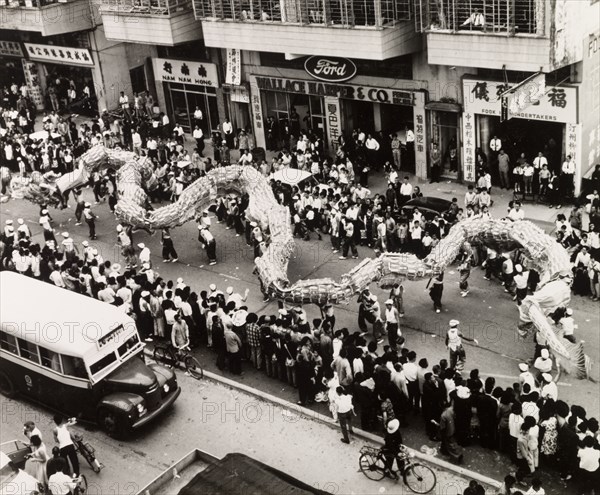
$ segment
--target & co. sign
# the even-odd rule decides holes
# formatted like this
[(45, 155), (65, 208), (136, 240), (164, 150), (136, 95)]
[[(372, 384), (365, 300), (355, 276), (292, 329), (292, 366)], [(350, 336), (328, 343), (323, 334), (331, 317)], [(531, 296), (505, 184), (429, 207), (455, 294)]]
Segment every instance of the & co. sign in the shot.
[(316, 79), (327, 82), (343, 82), (352, 79), (357, 73), (357, 67), (351, 60), (343, 58), (312, 56), (306, 59), (304, 66), (307, 73)]

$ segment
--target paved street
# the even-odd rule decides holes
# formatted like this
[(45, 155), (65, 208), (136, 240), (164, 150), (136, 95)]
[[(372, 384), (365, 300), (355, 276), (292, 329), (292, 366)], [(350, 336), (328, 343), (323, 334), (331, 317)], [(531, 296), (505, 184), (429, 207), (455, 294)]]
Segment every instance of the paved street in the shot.
[[(479, 340), (479, 348), (468, 344), (466, 369), (479, 368), (483, 376), (495, 375), (499, 385), (504, 387), (513, 383), (518, 375), (517, 363), (533, 356), (533, 342), (519, 342), (515, 333), (518, 316), (516, 305), (502, 290), (498, 283), (484, 280), (482, 271), (474, 270), (471, 277), (471, 293), (464, 299), (459, 297), (458, 274), (452, 268), (446, 272), (443, 313), (435, 314), (425, 288), (426, 281), (405, 283), (406, 316), (401, 325), (408, 346), (432, 364), (447, 356), (443, 338), (449, 318), (458, 318), (465, 333)], [(135, 234), (135, 242), (143, 241), (150, 247), (157, 270), (167, 279), (181, 277), (197, 291), (206, 289), (211, 282), (223, 290), (230, 284), (242, 293), (246, 287), (251, 289), (247, 306), (258, 313), (274, 314), (278, 310), (275, 302), (263, 303), (257, 280), (253, 273), (252, 252), (242, 238), (218, 225), (214, 226), (218, 246), (219, 264), (209, 267), (204, 252), (199, 249), (196, 226), (188, 223), (172, 232), (175, 245), (179, 253), (179, 264), (161, 264), (159, 236), (140, 232)], [(355, 261), (340, 261), (331, 251), (327, 235), (323, 241), (297, 241), (297, 248), (289, 266), (290, 281), (305, 278), (338, 277), (351, 269)], [(136, 472), (145, 481), (152, 477), (150, 472), (141, 476), (141, 471), (159, 470), (197, 445), (180, 449), (179, 442), (165, 448), (166, 458), (153, 457), (156, 447), (174, 441), (159, 429), (141, 436), (127, 459), (148, 467)], [(579, 328), (575, 334), (586, 342), (586, 350), (595, 363), (599, 363), (598, 320), (598, 304), (574, 295), (572, 303)], [(595, 417), (600, 408), (597, 387), (594, 383), (563, 375), (559, 387), (559, 397), (571, 403), (581, 404)], [(467, 451), (465, 467), (500, 480), (514, 467), (498, 453), (472, 447)], [(120, 254), (115, 244), (115, 220), (105, 203), (93, 208), (98, 216), (98, 240), (93, 243), (105, 258), (118, 262)], [(241, 382), (293, 402), (297, 401), (297, 391), (260, 373), (247, 372), (240, 378)], [(38, 207), (24, 201), (16, 200), (1, 206), (0, 221), (21, 216), (27, 219), (36, 239), (41, 239), (41, 228), (37, 225)], [(74, 226), (73, 209), (52, 211), (58, 233), (67, 229), (78, 242), (88, 237), (86, 226)], [(465, 188), (454, 183), (421, 184), (425, 194), (462, 200)], [(555, 211), (538, 205), (524, 205), (527, 215), (548, 231), (552, 228)], [(426, 444), (433, 447), (422, 431), (420, 418), (416, 418), (404, 434), (408, 445), (417, 449)], [(357, 305), (353, 303), (336, 309), (339, 327), (346, 326), (352, 331), (356, 330)], [(189, 415), (179, 413), (192, 398), (185, 392), (168, 421), (190, 421)], [(504, 213), (509, 197), (495, 194), (494, 214), (499, 217)], [(554, 489), (551, 493), (564, 493), (570, 490), (552, 474), (544, 480), (551, 483)], [(102, 452), (111, 452), (118, 459), (119, 454), (111, 448), (112, 442), (99, 433), (97, 437)], [(209, 351), (200, 349), (199, 354), (207, 369), (215, 370), (214, 357)], [(374, 191), (383, 187), (383, 177), (375, 177), (370, 185)], [(186, 428), (169, 426), (169, 435), (181, 435)], [(310, 319), (319, 316), (317, 307), (306, 307)], [(359, 248), (361, 256), (373, 256), (371, 249)], [(213, 452), (221, 455), (233, 449), (224, 448)], [(388, 297), (382, 291), (374, 289), (380, 299)], [(91, 190), (83, 190), (86, 199), (92, 199)], [(250, 437), (244, 447), (250, 449), (253, 444)], [(318, 441), (319, 436), (310, 434), (311, 441)], [(254, 447), (255, 451), (267, 455), (261, 449)], [(594, 376), (598, 379), (598, 369), (594, 368)], [(283, 470), (293, 464), (281, 464)], [(235, 436), (227, 427), (226, 434)], [(292, 473), (302, 478), (304, 473)], [(347, 448), (336, 445), (342, 452)]]
[[(136, 434), (127, 442), (116, 441), (97, 431), (85, 431), (85, 437), (97, 450), (98, 457), (107, 467), (97, 476), (86, 465), (82, 470), (88, 480), (90, 494), (103, 494), (132, 495), (152, 479), (193, 449), (198, 448), (220, 458), (231, 452), (241, 452), (288, 473), (310, 485), (330, 493), (345, 494), (410, 493), (404, 485), (386, 479), (380, 482), (371, 481), (358, 471), (358, 451), (365, 442), (358, 440), (346, 446), (340, 442), (340, 432), (318, 422), (208, 380), (197, 381), (180, 373), (179, 379), (183, 392), (173, 408), (153, 424)], [(0, 411), (0, 442), (22, 437), (22, 423), (32, 419), (40, 429), (48, 447), (53, 445), (50, 413), (31, 405), (3, 399)], [(450, 495), (461, 494), (469, 481), (454, 474), (436, 469), (438, 484), (433, 493)]]

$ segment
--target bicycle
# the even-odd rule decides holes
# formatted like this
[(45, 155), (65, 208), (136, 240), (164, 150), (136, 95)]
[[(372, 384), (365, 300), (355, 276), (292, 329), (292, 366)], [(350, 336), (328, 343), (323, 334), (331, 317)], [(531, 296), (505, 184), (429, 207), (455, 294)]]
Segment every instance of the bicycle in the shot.
[[(433, 490), (436, 484), (436, 476), (433, 470), (427, 466), (418, 462), (412, 461), (413, 455), (403, 446), (396, 459), (399, 467), (398, 473), (402, 476), (404, 483), (412, 492), (420, 494), (426, 494)], [(386, 476), (387, 466), (386, 458), (382, 449), (367, 446), (363, 446), (360, 451), (359, 466), (362, 473), (368, 478), (374, 481), (378, 481), (382, 479)]]
[(203, 370), (198, 360), (191, 354), (188, 345), (179, 350), (174, 349), (172, 345), (166, 344), (157, 344), (154, 349), (153, 355), (154, 361), (162, 363), (171, 368), (178, 367), (182, 364), (187, 374), (198, 380), (203, 379)]
[[(70, 486), (71, 484), (69, 493), (73, 495), (86, 495), (88, 487), (86, 476), (82, 474), (78, 476), (74, 476), (69, 484)], [(54, 495), (54, 492), (52, 490), (52, 485), (50, 482), (50, 487), (44, 492), (50, 495)]]
[[(71, 432), (71, 438), (76, 452), (83, 457), (94, 472), (99, 473), (105, 466), (97, 460), (95, 456), (95, 448), (88, 442), (84, 442), (83, 434), (75, 432)], [(67, 425), (70, 426), (77, 424), (77, 418), (73, 417), (68, 419)]]

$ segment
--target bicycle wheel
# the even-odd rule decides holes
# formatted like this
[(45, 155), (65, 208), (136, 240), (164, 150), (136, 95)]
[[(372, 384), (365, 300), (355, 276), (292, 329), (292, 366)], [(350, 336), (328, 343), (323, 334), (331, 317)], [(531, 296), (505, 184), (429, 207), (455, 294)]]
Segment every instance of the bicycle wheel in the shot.
[(203, 378), (203, 370), (198, 360), (193, 356), (187, 355), (184, 360), (185, 369), (191, 376), (199, 380)]
[(383, 456), (378, 456), (376, 457), (370, 454), (362, 454), (359, 459), (359, 466), (362, 473), (368, 478), (374, 481), (378, 481), (382, 479), (385, 475), (385, 462)]
[(436, 486), (436, 476), (433, 470), (427, 466), (419, 463), (410, 463), (405, 468), (403, 474), (403, 480), (407, 487), (412, 491), (419, 494), (425, 494), (430, 492)]
[(78, 446), (78, 450), (80, 454), (86, 461), (90, 467), (94, 470), (95, 470), (94, 462), (95, 458), (93, 454), (89, 451), (83, 442), (79, 442)]
[(82, 474), (80, 474), (78, 483), (74, 490), (74, 494), (77, 495), (83, 495), (87, 493), (88, 486), (86, 477)]
[(171, 350), (169, 348), (161, 346), (157, 346), (154, 350), (153, 356), (155, 361), (166, 365), (170, 367), (174, 367), (177, 361)]

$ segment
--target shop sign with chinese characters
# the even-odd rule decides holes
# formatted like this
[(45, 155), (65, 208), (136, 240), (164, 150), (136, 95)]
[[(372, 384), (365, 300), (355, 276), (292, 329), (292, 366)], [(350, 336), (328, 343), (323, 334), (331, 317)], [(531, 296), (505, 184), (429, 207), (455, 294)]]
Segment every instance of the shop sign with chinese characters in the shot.
[(28, 43), (24, 43), (25, 48), (29, 59), (31, 60), (66, 65), (93, 67), (94, 62), (90, 52), (87, 48), (77, 48), (61, 46)]
[[(547, 86), (545, 94), (522, 111), (511, 114), (511, 117), (524, 119), (566, 123), (577, 122), (578, 92), (576, 87), (563, 87)], [(463, 79), (463, 87), (464, 109), (465, 113), (501, 116), (501, 110), (502, 104), (500, 96), (513, 86), (498, 82), (468, 79)]]
[(226, 84), (238, 86), (241, 84), (241, 50), (234, 48), (228, 48), (227, 51), (226, 78)]
[(463, 180), (466, 182), (475, 182), (475, 154), (476, 150), (475, 141), (475, 119), (473, 114), (465, 112), (463, 115), (462, 136), (463, 148)]
[(328, 144), (331, 149), (335, 151), (341, 131), (341, 116), (339, 99), (334, 97), (325, 97), (324, 102), (326, 114)]
[(1, 56), (24, 57), (23, 52), (19, 42), (13, 41), (6, 41), (0, 40), (0, 54)]
[(218, 78), (216, 64), (197, 62), (158, 58), (152, 58), (155, 80), (165, 82), (171, 82), (213, 87), (218, 88)]
[(44, 98), (39, 83), (38, 69), (37, 64), (23, 59), (22, 62), (23, 72), (28, 90), (29, 96), (35, 105), (37, 110), (43, 110), (45, 106), (44, 103)]
[(427, 177), (427, 150), (426, 127), (425, 104), (425, 98), (424, 93), (418, 92), (414, 92), (414, 99), (413, 113), (414, 125), (414, 137), (415, 169), (417, 176), (423, 178)]

